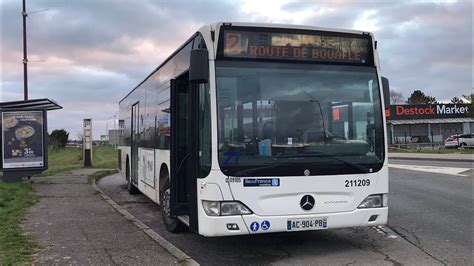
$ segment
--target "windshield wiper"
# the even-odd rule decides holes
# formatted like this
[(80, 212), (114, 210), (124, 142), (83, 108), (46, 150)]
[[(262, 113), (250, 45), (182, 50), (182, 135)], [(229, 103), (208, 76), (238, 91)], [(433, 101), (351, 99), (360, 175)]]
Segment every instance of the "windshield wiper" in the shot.
[(262, 166), (254, 168), (247, 169), (238, 171), (232, 174), (232, 176), (244, 177), (259, 171), (264, 170), (276, 168), (282, 166), (282, 164), (274, 164), (272, 165)]
[(338, 158), (334, 155), (323, 153), (302, 153), (300, 154), (281, 154), (276, 156), (276, 158), (288, 158), (309, 157), (316, 157), (314, 156), (323, 157), (327, 157), (340, 162), (344, 163), (344, 164), (353, 168), (361, 171), (365, 173), (371, 173), (370, 169), (364, 166), (339, 158)]

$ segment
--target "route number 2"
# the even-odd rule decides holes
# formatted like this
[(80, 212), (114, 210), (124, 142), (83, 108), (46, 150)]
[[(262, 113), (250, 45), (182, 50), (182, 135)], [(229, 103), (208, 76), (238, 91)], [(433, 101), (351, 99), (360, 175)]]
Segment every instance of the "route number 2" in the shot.
[(241, 34), (228, 32), (225, 36), (225, 45), (224, 54), (227, 55), (239, 55), (241, 52)]

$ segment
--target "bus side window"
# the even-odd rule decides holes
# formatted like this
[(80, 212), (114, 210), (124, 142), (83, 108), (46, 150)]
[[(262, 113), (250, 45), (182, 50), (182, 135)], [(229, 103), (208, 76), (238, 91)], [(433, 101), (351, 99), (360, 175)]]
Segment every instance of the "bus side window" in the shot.
[(199, 159), (199, 177), (203, 178), (207, 176), (211, 169), (211, 147), (212, 143), (211, 138), (211, 124), (210, 103), (209, 84), (200, 84), (199, 87), (199, 128)]
[(171, 130), (170, 125), (170, 88), (168, 87), (160, 89), (158, 96), (157, 117), (156, 130), (156, 137), (157, 139), (156, 144), (156, 148), (160, 149), (169, 150), (170, 148), (170, 134)]

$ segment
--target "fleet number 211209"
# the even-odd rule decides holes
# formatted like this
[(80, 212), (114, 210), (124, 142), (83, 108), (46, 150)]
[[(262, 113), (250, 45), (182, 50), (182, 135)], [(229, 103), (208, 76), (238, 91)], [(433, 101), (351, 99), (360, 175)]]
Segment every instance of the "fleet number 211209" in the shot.
[(368, 179), (361, 179), (357, 180), (345, 180), (345, 187), (357, 187), (366, 186), (370, 186), (370, 180)]

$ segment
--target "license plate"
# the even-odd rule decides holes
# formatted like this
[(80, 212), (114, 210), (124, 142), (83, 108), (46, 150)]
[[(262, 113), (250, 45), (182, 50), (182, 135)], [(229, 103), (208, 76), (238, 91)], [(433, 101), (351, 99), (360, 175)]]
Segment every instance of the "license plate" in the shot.
[(291, 219), (287, 220), (287, 231), (295, 231), (312, 230), (316, 230), (327, 229), (327, 217), (323, 217), (325, 218), (309, 218), (295, 219)]

